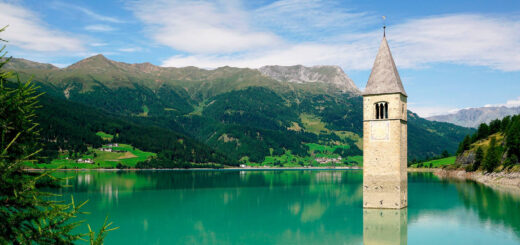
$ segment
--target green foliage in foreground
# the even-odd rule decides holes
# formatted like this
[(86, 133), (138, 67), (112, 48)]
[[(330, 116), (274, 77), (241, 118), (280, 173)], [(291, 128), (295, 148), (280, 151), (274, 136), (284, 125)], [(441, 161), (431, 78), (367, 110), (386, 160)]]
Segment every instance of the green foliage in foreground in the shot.
[[(83, 223), (76, 218), (83, 213), (80, 209), (86, 202), (79, 205), (75, 204), (73, 198), (70, 204), (55, 200), (57, 195), (41, 191), (42, 187), (59, 187), (62, 179), (53, 177), (48, 171), (35, 173), (26, 172), (23, 168), (23, 162), (32, 160), (40, 150), (38, 146), (39, 138), (39, 130), (38, 125), (35, 121), (38, 94), (37, 89), (32, 83), (28, 82), (24, 84), (18, 82), (16, 88), (4, 87), (6, 81), (12, 74), (0, 71), (0, 126), (2, 130), (0, 140), (0, 244), (70, 244), (82, 238), (89, 238), (92, 244), (102, 244), (107, 231), (113, 230), (110, 223), (105, 222), (101, 231), (97, 234), (91, 232), (84, 234), (75, 233), (74, 229)], [(1, 55), (0, 70), (9, 59), (3, 60), (4, 55)]]

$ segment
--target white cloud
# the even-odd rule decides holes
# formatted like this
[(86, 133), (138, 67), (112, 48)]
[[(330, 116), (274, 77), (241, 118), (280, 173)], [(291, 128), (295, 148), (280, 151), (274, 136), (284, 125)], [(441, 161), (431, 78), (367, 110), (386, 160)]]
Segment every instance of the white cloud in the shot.
[[(215, 67), (226, 65), (244, 67), (256, 67), (273, 64), (286, 65), (302, 64), (309, 65), (335, 64), (340, 65), (346, 70), (367, 70), (371, 68), (381, 37), (381, 31), (368, 28), (380, 20), (380, 16), (338, 8), (334, 3), (322, 1), (306, 1), (282, 0), (257, 9), (246, 10), (236, 3), (208, 2), (204, 1), (172, 3), (159, 0), (145, 3), (137, 0), (131, 8), (138, 18), (146, 23), (154, 39), (160, 43), (182, 52), (164, 61), (163, 66), (192, 66)], [(475, 66), (484, 66), (503, 71), (520, 71), (520, 36), (517, 31), (520, 27), (520, 18), (513, 16), (492, 16), (476, 14), (453, 14), (448, 15), (411, 19), (389, 26), (387, 34), (397, 65), (401, 68), (419, 68), (436, 63), (451, 63)]]
[[(126, 5), (144, 25), (146, 34), (158, 43), (173, 48), (177, 54), (163, 61), (163, 66), (197, 66), (212, 68), (226, 65), (253, 68), (271, 64), (288, 65), (300, 64), (307, 65), (341, 65), (346, 71), (371, 69), (381, 36), (380, 28), (377, 24), (381, 18), (371, 13), (346, 8), (334, 1), (306, 0), (280, 0), (256, 9), (249, 9), (243, 6), (240, 1), (198, 1), (136, 0)], [(477, 14), (453, 14), (410, 19), (389, 26), (387, 34), (394, 57), (399, 68), (419, 68), (436, 63), (452, 63), (476, 66), (484, 66), (503, 71), (520, 71), (520, 20), (518, 16), (496, 16)], [(6, 11), (0, 16), (0, 23), (10, 24), (8, 30), (1, 35), (13, 45), (27, 50), (42, 51), (77, 51), (85, 51), (84, 46), (97, 47), (107, 45), (100, 41), (85, 45), (83, 40), (53, 29), (45, 25), (36, 14), (17, 5), (2, 3), (0, 7)], [(122, 23), (118, 18), (101, 15), (85, 8), (61, 2), (55, 2), (54, 7), (78, 11), (99, 22)], [(90, 31), (113, 31), (114, 27), (104, 24), (94, 24), (84, 27)], [(134, 47), (120, 48), (119, 52), (135, 52)]]
[(124, 23), (124, 21), (114, 17), (102, 15), (95, 12), (87, 8), (62, 2), (58, 2), (56, 1), (51, 3), (51, 7), (55, 8), (56, 9), (70, 9), (75, 10), (84, 14), (90, 17), (95, 20), (106, 22), (117, 23)]
[(89, 25), (85, 27), (85, 30), (89, 31), (100, 32), (106, 32), (113, 31), (116, 29), (111, 26), (105, 25)]
[[(352, 69), (363, 69), (370, 66), (370, 61), (364, 56), (371, 56), (373, 51), (361, 46), (351, 45), (326, 45), (310, 43), (293, 45), (287, 45), (265, 51), (261, 50), (238, 55), (234, 54), (230, 55), (180, 55), (174, 56), (166, 60), (161, 64), (164, 66), (196, 66), (208, 68), (213, 68), (227, 65), (231, 66), (257, 68), (266, 65), (274, 64), (279, 65), (293, 65), (297, 64), (308, 65), (338, 65)], [(351, 53), (350, 57), (342, 57), (343, 53)]]
[(61, 51), (75, 51), (79, 52), (84, 50), (84, 44), (80, 39), (72, 37), (68, 34), (50, 28), (45, 25), (36, 14), (24, 8), (14, 4), (0, 3), (0, 9), (2, 9), (2, 13), (0, 16), (0, 22), (3, 25), (9, 25), (5, 32), (2, 33), (2, 39), (9, 41), (9, 45), (17, 46), (26, 50), (41, 51), (50, 51), (54, 52)]
[(427, 117), (439, 115), (449, 114), (454, 113), (460, 110), (452, 107), (438, 106), (417, 106), (409, 105), (408, 109), (413, 112), (418, 114), (419, 116), (423, 117)]
[(288, 32), (303, 36), (307, 39), (318, 39), (323, 38), (323, 34), (329, 36), (335, 32), (345, 32), (345, 30), (353, 31), (374, 23), (379, 23), (379, 19), (375, 18), (366, 12), (355, 12), (352, 10), (346, 9), (336, 2), (332, 1), (306, 0), (280, 0), (254, 10), (252, 14), (255, 24), (264, 26), (282, 34), (286, 34)]
[(138, 47), (130, 47), (128, 48), (122, 48), (118, 49), (118, 51), (123, 52), (137, 52), (142, 50), (142, 48)]
[(502, 104), (486, 104), (485, 107), (498, 107), (502, 106), (509, 107), (520, 107), (520, 95), (518, 98), (506, 101), (506, 103)]
[(108, 43), (100, 42), (95, 42), (88, 44), (93, 47), (100, 47), (108, 45)]
[(59, 68), (64, 68), (72, 64), (68, 63), (53, 63), (51, 64)]
[(170, 1), (158, 0), (156, 1), (136, 1), (129, 5), (136, 16), (148, 26), (148, 31), (154, 40), (162, 44), (178, 50), (198, 54), (215, 54), (230, 53), (262, 48), (271, 47), (281, 42), (280, 38), (270, 32), (256, 30), (249, 24), (249, 16), (235, 3), (231, 1), (225, 1), (218, 4), (213, 2), (195, 1)]
[(457, 15), (437, 16), (411, 20), (390, 28), (390, 38), (392, 42), (392, 47), (398, 63), (404, 67), (415, 67), (425, 64), (439, 62), (444, 62), (470, 65), (487, 66), (495, 69), (507, 71), (520, 70), (520, 36), (518, 32), (520, 28), (520, 18), (514, 16), (496, 17), (476, 14), (470, 15)]

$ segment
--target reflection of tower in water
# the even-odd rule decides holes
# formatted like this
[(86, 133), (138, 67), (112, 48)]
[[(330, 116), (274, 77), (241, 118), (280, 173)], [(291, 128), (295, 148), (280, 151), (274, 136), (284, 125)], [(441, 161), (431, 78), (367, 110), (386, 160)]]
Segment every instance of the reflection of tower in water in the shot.
[(407, 244), (407, 209), (363, 209), (363, 245), (396, 245)]
[(344, 172), (342, 171), (323, 171), (315, 174), (315, 181), (319, 183), (341, 183)]

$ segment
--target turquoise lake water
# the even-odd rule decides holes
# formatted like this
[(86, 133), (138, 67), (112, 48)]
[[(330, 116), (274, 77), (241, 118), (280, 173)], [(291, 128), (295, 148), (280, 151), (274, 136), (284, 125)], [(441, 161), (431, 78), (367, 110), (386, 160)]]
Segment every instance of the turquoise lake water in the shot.
[(89, 200), (84, 210), (92, 213), (84, 217), (91, 226), (98, 228), (107, 216), (119, 229), (108, 234), (105, 244), (520, 244), (520, 193), (496, 190), (474, 182), (465, 181), (441, 180), (430, 173), (409, 173), (409, 207), (401, 210), (362, 210), (362, 170), (272, 170), (264, 171), (200, 170), (200, 171), (65, 171), (57, 174), (72, 177), (67, 181), (71, 187), (58, 190), (69, 201), (71, 193), (77, 202)]

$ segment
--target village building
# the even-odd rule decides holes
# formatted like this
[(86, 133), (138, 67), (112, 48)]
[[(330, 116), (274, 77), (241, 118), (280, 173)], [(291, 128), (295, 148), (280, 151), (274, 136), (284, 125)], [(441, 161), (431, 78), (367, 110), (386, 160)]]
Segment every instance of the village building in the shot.
[(320, 164), (334, 163), (338, 163), (338, 164), (342, 162), (342, 157), (340, 156), (336, 158), (325, 158), (327, 157), (318, 158), (314, 159)]
[(87, 159), (89, 158), (85, 159), (80, 158), (76, 161), (79, 163), (93, 163), (95, 162), (91, 159)]

